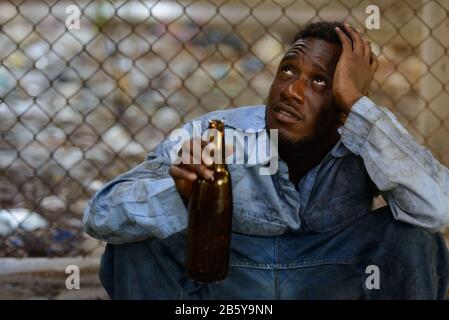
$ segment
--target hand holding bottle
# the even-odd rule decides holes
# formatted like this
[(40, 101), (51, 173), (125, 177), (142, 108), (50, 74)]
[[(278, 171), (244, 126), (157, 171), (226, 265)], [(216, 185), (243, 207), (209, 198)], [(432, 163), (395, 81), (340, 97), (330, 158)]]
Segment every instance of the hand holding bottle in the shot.
[[(176, 188), (183, 199), (186, 201), (189, 199), (192, 191), (192, 185), (195, 180), (199, 177), (209, 180), (213, 178), (213, 171), (206, 166), (209, 159), (203, 158), (203, 151), (210, 142), (201, 141), (201, 147), (197, 145), (196, 147), (201, 149), (201, 161), (193, 161), (196, 160), (200, 160), (194, 157), (194, 144), (198, 143), (197, 139), (191, 139), (185, 142), (184, 146), (188, 146), (188, 148), (184, 147), (180, 150), (190, 150), (190, 159), (188, 163), (183, 163), (176, 165), (172, 165), (169, 170), (169, 174), (174, 178)], [(199, 163), (201, 164), (194, 164)]]

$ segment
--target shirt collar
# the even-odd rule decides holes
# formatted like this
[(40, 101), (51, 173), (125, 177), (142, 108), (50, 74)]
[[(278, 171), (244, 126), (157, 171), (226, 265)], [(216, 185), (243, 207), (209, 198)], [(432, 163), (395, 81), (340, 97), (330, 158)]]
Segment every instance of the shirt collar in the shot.
[(336, 158), (342, 157), (347, 155), (351, 153), (351, 151), (345, 146), (340, 137), (336, 144), (334, 146), (329, 153), (332, 156)]
[[(340, 137), (333, 147), (323, 159), (321, 163), (328, 159), (330, 157), (336, 158), (340, 158), (345, 156), (352, 153), (351, 152), (347, 147), (346, 147), (342, 141), (341, 137)], [(279, 157), (277, 153), (274, 153), (270, 152), (270, 156), (265, 158), (264, 160), (259, 162), (253, 163), (245, 163), (245, 167), (253, 167), (259, 165), (263, 165), (268, 166), (271, 160), (280, 161), (282, 161)], [(269, 141), (267, 138), (267, 146), (268, 148)], [(265, 130), (266, 126), (264, 126)]]
[[(345, 146), (340, 137), (336, 143), (325, 157), (323, 158), (322, 162), (323, 162), (330, 157), (337, 158), (344, 157), (352, 152)], [(283, 161), (279, 158), (278, 153), (274, 153), (270, 152), (268, 156), (264, 157), (260, 162), (258, 158), (256, 162), (249, 163), (246, 161), (244, 165), (246, 167), (251, 167), (263, 165), (268, 166), (271, 161)], [(257, 116), (255, 123), (258, 128), (254, 133), (245, 133), (246, 136), (252, 135), (256, 135), (256, 139), (257, 139), (261, 129), (266, 130), (265, 114)], [(225, 128), (232, 129), (237, 129), (243, 130), (248, 128), (237, 128), (230, 125), (225, 124)], [(266, 140), (267, 148), (269, 147), (270, 140), (267, 138)], [(338, 129), (339, 134), (341, 134), (341, 128)], [(264, 119), (258, 119), (262, 117)], [(265, 150), (271, 150), (267, 149)]]

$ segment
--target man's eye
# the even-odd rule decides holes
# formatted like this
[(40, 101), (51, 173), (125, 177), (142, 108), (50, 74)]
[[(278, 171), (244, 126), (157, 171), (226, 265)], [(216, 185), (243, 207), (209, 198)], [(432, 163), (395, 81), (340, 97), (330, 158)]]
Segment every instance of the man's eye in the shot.
[(294, 75), (293, 74), (293, 71), (291, 67), (289, 66), (284, 66), (281, 68), (281, 72), (290, 76)]
[(315, 77), (317, 78), (313, 79), (313, 83), (319, 85), (319, 86), (323, 86), (327, 85), (327, 83), (324, 79), (320, 77)]

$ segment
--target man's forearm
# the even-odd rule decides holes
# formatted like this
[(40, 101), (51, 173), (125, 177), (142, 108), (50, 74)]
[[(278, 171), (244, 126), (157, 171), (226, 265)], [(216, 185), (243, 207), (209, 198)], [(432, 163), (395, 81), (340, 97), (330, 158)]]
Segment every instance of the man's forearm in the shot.
[(397, 219), (436, 231), (449, 224), (449, 170), (438, 162), (429, 151), (422, 147), (417, 142), (399, 123), (391, 112), (384, 108), (377, 106), (366, 97), (362, 97), (354, 104), (345, 124), (341, 129), (342, 141), (352, 152), (362, 157), (366, 168), (371, 178), (388, 202)]
[[(114, 244), (119, 244), (138, 241), (150, 238), (165, 238), (185, 228), (187, 224), (187, 211), (182, 199), (177, 192), (172, 179), (165, 173), (165, 179), (163, 173), (168, 169), (163, 167), (155, 168), (153, 160), (152, 164), (145, 162), (132, 170), (111, 181), (92, 197), (85, 210), (83, 220), (86, 232), (96, 238)], [(148, 166), (154, 170), (147, 170)]]

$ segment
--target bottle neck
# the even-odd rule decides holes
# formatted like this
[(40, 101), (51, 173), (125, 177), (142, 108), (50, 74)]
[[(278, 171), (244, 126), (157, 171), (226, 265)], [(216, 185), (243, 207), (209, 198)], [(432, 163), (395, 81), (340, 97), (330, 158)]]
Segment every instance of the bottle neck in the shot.
[(217, 130), (214, 143), (215, 143), (215, 147), (214, 151), (217, 155), (221, 155), (218, 157), (214, 157), (214, 170), (217, 171), (222, 171), (226, 170), (225, 157), (225, 147), (224, 132), (221, 130)]
[(219, 120), (211, 120), (209, 124), (209, 129), (214, 129), (213, 135), (208, 138), (214, 145), (214, 156), (213, 171), (226, 171), (225, 156), (225, 144), (224, 123)]
[(217, 159), (217, 163), (214, 163), (215, 169), (217, 171), (222, 171), (226, 169), (225, 158), (225, 149), (224, 132), (220, 130), (219, 129), (215, 138), (215, 151), (218, 155), (222, 155)]
[(226, 165), (224, 164), (214, 164), (214, 171), (219, 172), (227, 171), (226, 170)]

